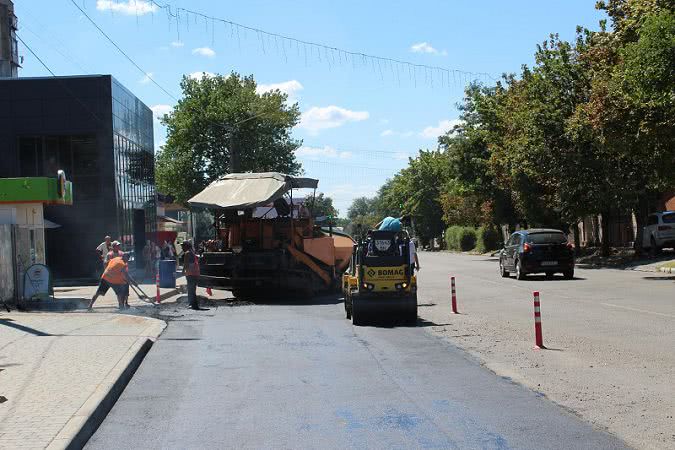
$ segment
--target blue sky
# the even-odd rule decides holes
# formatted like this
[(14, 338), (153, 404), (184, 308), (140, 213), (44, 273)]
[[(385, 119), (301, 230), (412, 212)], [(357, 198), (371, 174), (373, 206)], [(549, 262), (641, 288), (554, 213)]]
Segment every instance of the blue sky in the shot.
[[(413, 74), (408, 67), (354, 58), (302, 45), (296, 45), (253, 32), (248, 32), (181, 12), (180, 25), (145, 0), (74, 0), (155, 80), (176, 97), (180, 96), (179, 82), (183, 74), (236, 72), (253, 75), (262, 88), (280, 87), (299, 103), (304, 118), (293, 134), (305, 142), (298, 154), (307, 175), (320, 179), (320, 190), (333, 197), (342, 216), (355, 196), (372, 195), (384, 181), (406, 165), (406, 160), (421, 148), (434, 148), (437, 136), (447, 129), (457, 118), (464, 85), (475, 75), (442, 75), (418, 68)], [(594, 28), (604, 15), (594, 9), (594, 1), (570, 0), (535, 2), (432, 0), (403, 1), (251, 0), (244, 2), (205, 0), (157, 0), (161, 4), (184, 8), (271, 32), (347, 50), (455, 70), (489, 74), (496, 79), (501, 73), (518, 71), (522, 63), (531, 64), (536, 44), (555, 31), (565, 39), (574, 39), (576, 24)], [(166, 112), (175, 102), (114, 49), (69, 0), (14, 0), (22, 38), (57, 75), (88, 74), (112, 74), (157, 113)], [(25, 48), (19, 50), (26, 60), (19, 76), (43, 76), (49, 74)], [(155, 143), (158, 148), (165, 140), (165, 129), (155, 121)], [(477, 76), (485, 83), (491, 80), (485, 75)]]

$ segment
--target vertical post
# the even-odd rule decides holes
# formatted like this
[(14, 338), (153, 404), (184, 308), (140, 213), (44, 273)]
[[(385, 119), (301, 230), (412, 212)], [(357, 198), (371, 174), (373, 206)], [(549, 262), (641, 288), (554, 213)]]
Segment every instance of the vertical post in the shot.
[(543, 337), (541, 321), (540, 296), (539, 292), (535, 291), (533, 294), (534, 298), (534, 309), (535, 331), (535, 340), (536, 348), (544, 349), (546, 348), (543, 343)]
[(156, 272), (156, 302), (158, 305), (161, 301), (160, 288), (160, 278), (159, 271), (160, 263), (158, 259), (157, 263)]
[(452, 312), (456, 314), (458, 314), (457, 306), (456, 291), (455, 277), (453, 275), (451, 278), (451, 285), (452, 305)]

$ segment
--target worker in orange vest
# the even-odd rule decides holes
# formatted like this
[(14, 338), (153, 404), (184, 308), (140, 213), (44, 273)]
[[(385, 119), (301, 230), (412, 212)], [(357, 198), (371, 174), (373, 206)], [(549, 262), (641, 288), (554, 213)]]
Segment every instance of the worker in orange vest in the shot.
[(189, 304), (191, 309), (200, 310), (196, 292), (197, 284), (200, 274), (198, 258), (194, 252), (191, 243), (188, 241), (183, 241), (181, 245), (183, 252), (182, 259), (183, 257), (183, 272), (186, 277), (187, 283), (187, 291)]
[(128, 255), (124, 254), (121, 256), (112, 258), (108, 263), (102, 276), (97, 290), (90, 302), (88, 309), (91, 310), (95, 301), (98, 297), (106, 294), (109, 288), (112, 288), (118, 298), (118, 303), (119, 309), (128, 308), (129, 285), (128, 264)]

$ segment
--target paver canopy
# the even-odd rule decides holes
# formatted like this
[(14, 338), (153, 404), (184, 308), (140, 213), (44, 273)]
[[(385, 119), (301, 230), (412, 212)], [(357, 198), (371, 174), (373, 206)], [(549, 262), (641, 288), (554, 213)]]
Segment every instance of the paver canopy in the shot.
[(281, 197), (291, 189), (310, 188), (315, 189), (318, 185), (318, 180), (309, 178), (299, 178), (275, 172), (266, 173), (237, 173), (227, 175), (213, 182), (201, 192), (187, 201), (192, 207), (201, 207), (213, 209), (243, 209), (266, 205)]

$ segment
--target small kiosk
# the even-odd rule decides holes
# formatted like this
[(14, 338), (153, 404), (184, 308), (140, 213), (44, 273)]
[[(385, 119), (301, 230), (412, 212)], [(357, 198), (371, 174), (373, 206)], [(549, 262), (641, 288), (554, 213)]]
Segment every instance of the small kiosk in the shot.
[(0, 178), (0, 300), (23, 300), (26, 293), (31, 298), (43, 296), (51, 288), (49, 270), (45, 265), (46, 259), (44, 229), (60, 226), (44, 219), (43, 206), (47, 204), (73, 205), (73, 192), (72, 183), (66, 180), (65, 172), (59, 171), (56, 178), (44, 177), (10, 178)]

